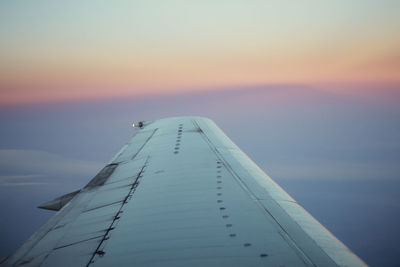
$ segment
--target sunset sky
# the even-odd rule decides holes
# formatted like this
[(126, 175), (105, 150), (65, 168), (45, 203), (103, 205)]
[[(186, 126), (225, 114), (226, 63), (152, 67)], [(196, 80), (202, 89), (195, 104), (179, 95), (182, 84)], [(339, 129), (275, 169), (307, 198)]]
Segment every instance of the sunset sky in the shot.
[(133, 122), (176, 116), (196, 115), (210, 117), (246, 153), (308, 211), (351, 249), (371, 266), (400, 266), (400, 115), (400, 0), (271, 1), (267, 0), (186, 0), (56, 1), (48, 0), (26, 1), (2, 0), (0, 7), (0, 260), (14, 251), (54, 213), (36, 209), (39, 204), (83, 187), (134, 134)]
[(194, 1), (190, 0), (148, 1), (75, 1), (57, 2), (47, 0), (43, 1), (0, 1), (0, 80), (1, 104), (36, 102), (59, 100), (133, 96), (186, 91), (223, 89), (230, 86), (289, 83), (317, 85), (322, 89), (344, 91), (356, 88), (355, 83), (396, 84), (400, 84), (400, 2), (395, 0), (373, 1), (369, 0), (309, 1), (265, 1), (261, 0), (241, 1)]

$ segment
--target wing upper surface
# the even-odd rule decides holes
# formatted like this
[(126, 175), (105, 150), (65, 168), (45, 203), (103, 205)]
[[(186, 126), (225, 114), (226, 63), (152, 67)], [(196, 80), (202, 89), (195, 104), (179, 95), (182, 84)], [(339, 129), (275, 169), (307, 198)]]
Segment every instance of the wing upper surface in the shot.
[(238, 266), (364, 266), (363, 262), (334, 237), (258, 167), (209, 119), (197, 117), (177, 117), (147, 122), (131, 140), (112, 160), (108, 166), (113, 166), (112, 171), (103, 176), (99, 174), (6, 261), (5, 265), (48, 266), (124, 266), (128, 265), (149, 266), (202, 266), (206, 265), (215, 266), (229, 265)]

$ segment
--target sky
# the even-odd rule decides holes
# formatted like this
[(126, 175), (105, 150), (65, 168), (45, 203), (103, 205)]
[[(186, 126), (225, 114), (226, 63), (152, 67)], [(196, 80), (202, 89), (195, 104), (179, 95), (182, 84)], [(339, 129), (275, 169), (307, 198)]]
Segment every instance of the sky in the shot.
[(397, 244), (400, 234), (400, 107), (400, 1), (207, 1), (163, 1), (67, 1), (0, 1), (0, 224), (0, 258), (10, 254), (54, 213), (35, 208), (40, 204), (84, 186), (134, 134), (132, 122), (175, 116), (192, 115), (205, 116), (214, 120), (230, 138), (268, 174), (328, 229), (371, 266), (400, 266), (400, 250)]
[[(49, 0), (31, 1), (6, 1), (0, 2), (0, 89), (2, 93), (1, 104), (97, 98), (127, 95), (133, 96), (199, 90), (207, 88), (278, 83), (334, 84), (339, 83), (359, 83), (398, 84), (400, 63), (400, 20), (399, 16), (400, 4), (397, 0), (373, 1), (369, 0), (303, 1), (265, 1), (261, 0), (241, 1), (210, 1), (177, 0), (157, 1), (117, 1), (112, 4), (108, 1), (69, 1), (60, 3)], [(330, 90), (343, 90), (339, 86)]]

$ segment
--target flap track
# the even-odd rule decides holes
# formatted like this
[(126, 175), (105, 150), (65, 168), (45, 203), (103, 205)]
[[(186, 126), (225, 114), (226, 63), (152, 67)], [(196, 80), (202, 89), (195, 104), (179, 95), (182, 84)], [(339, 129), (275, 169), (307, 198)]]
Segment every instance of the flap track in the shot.
[[(84, 190), (89, 190), (98, 186), (102, 186), (107, 180), (111, 175), (117, 167), (118, 165), (117, 163), (113, 163), (106, 166), (84, 187)], [(54, 199), (48, 202), (41, 204), (38, 208), (57, 211), (61, 209), (64, 206), (77, 194), (82, 190), (77, 190)]]
[(59, 197), (52, 200), (48, 202), (41, 204), (38, 208), (50, 210), (58, 211), (70, 201), (74, 196), (78, 194), (81, 190), (77, 190), (77, 191), (72, 192)]
[(113, 164), (109, 164), (102, 169), (84, 188), (85, 189), (89, 189), (89, 190), (95, 187), (104, 185), (104, 184), (107, 180), (112, 174), (117, 167), (118, 165), (118, 163), (111, 163)]

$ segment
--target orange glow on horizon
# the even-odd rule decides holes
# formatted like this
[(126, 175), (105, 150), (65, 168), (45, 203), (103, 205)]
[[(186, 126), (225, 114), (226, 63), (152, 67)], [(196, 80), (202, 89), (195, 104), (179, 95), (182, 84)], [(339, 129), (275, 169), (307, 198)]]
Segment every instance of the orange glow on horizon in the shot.
[[(176, 93), (203, 89), (207, 90), (257, 84), (303, 84), (315, 86), (331, 83), (390, 84), (400, 84), (400, 22), (397, 11), (400, 7), (390, 2), (363, 3), (352, 0), (345, 3), (305, 3), (260, 2), (255, 6), (243, 1), (234, 1), (228, 5), (224, 2), (207, 2), (192, 4), (176, 1), (176, 5), (138, 1), (133, 4), (128, 2), (116, 6), (99, 2), (100, 12), (89, 12), (75, 3), (63, 3), (64, 13), (59, 15), (59, 9), (52, 6), (38, 6), (27, 4), (21, 7), (11, 2), (0, 4), (0, 78), (1, 104), (56, 101), (79, 99)], [(41, 8), (48, 9), (48, 16), (43, 16)], [(29, 12), (30, 16), (23, 16), (24, 12)]]

